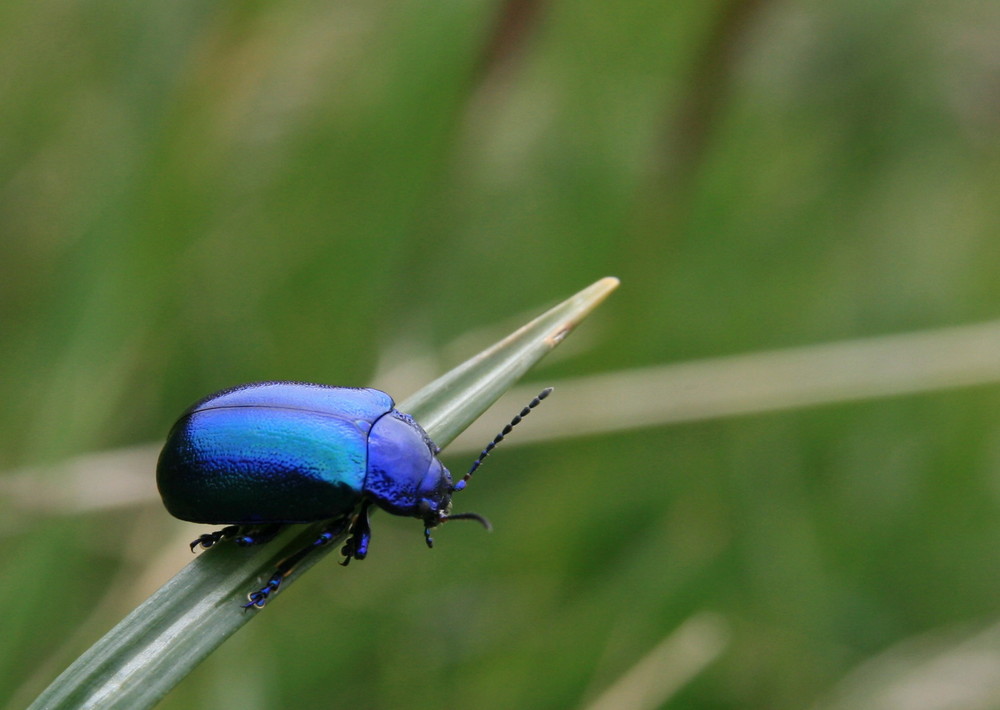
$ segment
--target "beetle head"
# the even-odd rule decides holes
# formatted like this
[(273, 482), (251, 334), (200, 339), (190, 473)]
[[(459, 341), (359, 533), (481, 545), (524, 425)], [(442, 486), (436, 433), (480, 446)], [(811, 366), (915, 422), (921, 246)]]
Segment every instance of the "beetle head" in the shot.
[(451, 497), (455, 492), (463, 490), (473, 474), (492, 451), (512, 430), (525, 417), (551, 393), (552, 387), (545, 389), (517, 414), (485, 448), (471, 466), (468, 472), (456, 483), (452, 485), (450, 473), (435, 458), (424, 480), (424, 485), (430, 487), (431, 482), (435, 480), (440, 483), (446, 482), (447, 488), (444, 492), (437, 489), (437, 497), (423, 497), (420, 503), (418, 516), (423, 519), (425, 526), (425, 538), (429, 547), (433, 547), (433, 540), (430, 534), (432, 528), (447, 521), (463, 519), (479, 521), (488, 531), (493, 528), (487, 519), (475, 513), (467, 513), (451, 514)]
[(433, 539), (431, 535), (431, 529), (450, 520), (474, 520), (480, 523), (488, 531), (492, 531), (492, 526), (486, 518), (476, 513), (465, 513), (451, 514), (450, 495), (447, 500), (447, 505), (443, 508), (434, 508), (430, 501), (425, 500), (421, 502), (420, 509), (425, 527), (425, 539), (428, 547), (433, 547)]
[(488, 530), (493, 529), (487, 519), (475, 513), (464, 513), (452, 514), (452, 495), (457, 488), (452, 484), (450, 474), (435, 456), (420, 486), (420, 500), (417, 506), (416, 516), (424, 522), (425, 528), (425, 539), (429, 547), (433, 547), (433, 540), (429, 533), (431, 529), (450, 520), (475, 520), (479, 522)]

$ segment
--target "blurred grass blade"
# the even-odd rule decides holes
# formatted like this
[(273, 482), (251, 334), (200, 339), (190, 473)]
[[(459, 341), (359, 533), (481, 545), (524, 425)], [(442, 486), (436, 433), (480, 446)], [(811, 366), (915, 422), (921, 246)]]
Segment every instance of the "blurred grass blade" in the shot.
[(1000, 708), (1000, 624), (994, 620), (987, 625), (961, 623), (939, 627), (902, 640), (857, 667), (838, 683), (814, 706), (814, 710), (852, 710), (859, 707), (868, 710), (980, 710)]
[[(318, 526), (308, 526), (284, 533), (271, 544), (249, 549), (229, 544), (220, 545), (201, 554), (123, 620), (60, 675), (29, 708), (51, 710), (89, 708), (133, 710), (152, 707), (209, 654), (258, 612), (244, 613), (240, 606), (248, 591), (262, 586), (280, 560), (316, 539)], [(447, 445), (534, 364), (552, 349), (618, 285), (617, 279), (605, 277), (430, 384), (398, 406), (418, 419), (439, 446)], [(282, 585), (282, 590), (311, 565), (339, 546), (339, 539), (310, 555)]]
[(631, 710), (654, 710), (665, 705), (675, 694), (722, 654), (729, 644), (730, 633), (728, 624), (722, 617), (710, 612), (702, 612), (690, 618), (662, 641), (599, 697), (586, 706), (585, 710), (618, 710), (625, 707)]

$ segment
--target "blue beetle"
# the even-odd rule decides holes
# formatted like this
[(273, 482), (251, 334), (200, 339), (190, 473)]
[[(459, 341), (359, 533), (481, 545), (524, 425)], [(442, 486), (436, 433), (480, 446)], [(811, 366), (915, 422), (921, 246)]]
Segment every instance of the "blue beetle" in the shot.
[(342, 565), (366, 557), (370, 540), (369, 507), (374, 504), (393, 514), (422, 519), (426, 544), (432, 547), (431, 529), (449, 520), (472, 519), (489, 528), (489, 522), (475, 513), (451, 514), (451, 496), (462, 488), (489, 453), (524, 416), (552, 391), (550, 387), (530, 402), (483, 451), (463, 478), (456, 483), (437, 457), (440, 450), (412, 417), (397, 410), (390, 395), (376, 389), (339, 387), (296, 382), (271, 381), (244, 385), (214, 393), (187, 409), (171, 429), (157, 465), (157, 485), (166, 508), (175, 517), (192, 522), (227, 525), (223, 529), (199, 536), (190, 546), (208, 548), (231, 536), (240, 545), (256, 545), (272, 539), (285, 525), (327, 521), (315, 542), (281, 562), (266, 586), (250, 594), (247, 607), (260, 607), (308, 552), (348, 530)]

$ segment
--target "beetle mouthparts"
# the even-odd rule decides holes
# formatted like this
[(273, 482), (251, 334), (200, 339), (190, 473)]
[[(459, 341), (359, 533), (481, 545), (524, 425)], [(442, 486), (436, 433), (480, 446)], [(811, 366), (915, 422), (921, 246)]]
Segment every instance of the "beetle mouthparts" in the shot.
[(492, 524), (484, 517), (475, 513), (461, 513), (444, 516), (441, 518), (441, 522), (453, 520), (460, 520), (464, 519), (469, 520), (474, 520), (480, 523), (488, 531), (492, 531)]

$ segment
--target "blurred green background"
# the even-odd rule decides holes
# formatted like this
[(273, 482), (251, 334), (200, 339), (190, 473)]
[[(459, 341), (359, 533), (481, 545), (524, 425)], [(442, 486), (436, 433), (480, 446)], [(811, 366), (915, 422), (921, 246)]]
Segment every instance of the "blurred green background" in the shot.
[[(640, 367), (981, 322), (1000, 318), (1000, 3), (947, 1), (636, 2), (136, 2), (17, 0), (0, 4), (0, 470), (8, 471), (2, 493), (0, 702), (22, 708), (82, 651), (191, 558), (184, 545), (204, 528), (171, 520), (152, 493), (153, 471), (70, 466), (79, 456), (159, 441), (182, 408), (214, 389), (263, 378), (382, 385), (400, 399), (552, 302), (608, 274), (622, 278), (621, 289), (530, 379), (538, 384)], [(464, 495), (463, 506), (492, 518), (496, 532), (450, 525), (427, 552), (417, 522), (378, 515), (370, 560), (344, 570), (330, 561), (315, 568), (176, 688), (162, 708), (593, 708), (610, 687), (625, 693), (611, 707), (766, 708), (849, 707), (1000, 708), (1000, 385), (966, 388), (684, 423), (501, 448)], [(496, 408), (486, 415), (495, 430), (514, 412)], [(537, 417), (560, 418), (559, 392)], [(445, 462), (461, 472), (469, 457), (448, 451)]]

